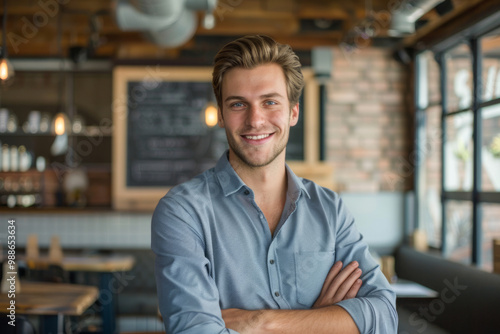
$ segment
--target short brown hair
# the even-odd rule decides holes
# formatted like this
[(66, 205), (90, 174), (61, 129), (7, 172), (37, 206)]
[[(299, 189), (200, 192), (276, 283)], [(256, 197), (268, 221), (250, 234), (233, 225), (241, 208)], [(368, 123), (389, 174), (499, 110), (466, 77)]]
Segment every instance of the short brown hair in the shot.
[(214, 69), (212, 75), (212, 84), (218, 105), (222, 110), (222, 81), (225, 73), (231, 69), (238, 67), (247, 69), (251, 69), (259, 65), (271, 63), (275, 63), (281, 66), (284, 73), (287, 89), (288, 98), (291, 108), (298, 103), (304, 85), (304, 81), (298, 56), (294, 53), (290, 46), (278, 43), (268, 36), (260, 35), (252, 35), (243, 37), (227, 44), (216, 55), (214, 61)]

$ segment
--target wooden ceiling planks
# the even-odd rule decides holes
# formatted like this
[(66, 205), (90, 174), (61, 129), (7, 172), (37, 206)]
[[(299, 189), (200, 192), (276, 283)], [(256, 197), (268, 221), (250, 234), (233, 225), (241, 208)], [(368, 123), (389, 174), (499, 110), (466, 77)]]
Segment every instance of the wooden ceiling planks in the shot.
[[(8, 36), (7, 46), (10, 57), (54, 57), (67, 56), (71, 47), (87, 47), (91, 34), (90, 19), (93, 14), (98, 27), (99, 42), (93, 56), (109, 58), (128, 58), (141, 57), (145, 58), (176, 57), (181, 55), (183, 50), (197, 50), (196, 37), (214, 37), (223, 40), (230, 36), (239, 36), (249, 34), (267, 34), (298, 49), (307, 50), (319, 45), (338, 45), (346, 35), (352, 32), (368, 14), (375, 14), (391, 10), (391, 4), (395, 0), (354, 0), (350, 1), (318, 0), (220, 0), (214, 13), (216, 24), (213, 29), (208, 30), (199, 25), (193, 38), (182, 46), (168, 50), (157, 46), (148, 41), (141, 32), (121, 31), (114, 18), (114, 0), (85, 0), (45, 1), (17, 0), (8, 2), (7, 32)], [(388, 38), (386, 26), (378, 30), (375, 38)], [(438, 20), (439, 16), (431, 12), (425, 17), (430, 21)], [(60, 16), (62, 29), (61, 36), (61, 48), (58, 41), (59, 21)], [(201, 22), (202, 17), (200, 13), (197, 19)], [(465, 0), (452, 0), (459, 3)]]

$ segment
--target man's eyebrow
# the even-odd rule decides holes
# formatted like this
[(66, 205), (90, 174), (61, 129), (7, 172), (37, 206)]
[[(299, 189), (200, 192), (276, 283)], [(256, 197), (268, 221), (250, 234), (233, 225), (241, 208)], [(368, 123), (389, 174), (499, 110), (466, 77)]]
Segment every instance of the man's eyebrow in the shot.
[(264, 94), (259, 97), (262, 98), (268, 98), (279, 97), (283, 98), (284, 97), (280, 94), (276, 92), (271, 93), (265, 94)]
[(227, 102), (231, 100), (247, 100), (244, 97), (240, 96), (229, 96), (223, 101), (226, 102)]
[[(261, 95), (259, 98), (263, 99), (268, 98), (280, 97), (282, 98), (284, 97), (280, 94), (276, 92), (271, 92), (273, 93), (269, 93)], [(241, 100), (246, 101), (246, 98), (242, 96), (229, 96), (223, 101), (226, 102), (233, 100)]]

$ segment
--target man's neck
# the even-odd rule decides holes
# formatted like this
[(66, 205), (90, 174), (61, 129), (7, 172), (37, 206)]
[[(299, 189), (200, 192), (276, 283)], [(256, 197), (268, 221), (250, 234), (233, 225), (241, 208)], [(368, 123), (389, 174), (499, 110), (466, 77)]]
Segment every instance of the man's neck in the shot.
[(246, 165), (233, 155), (234, 153), (230, 152), (230, 157), (229, 161), (237, 173), (246, 185), (250, 187), (254, 192), (256, 198), (268, 198), (273, 199), (280, 198), (287, 193), (287, 177), (284, 157), (277, 157), (274, 161), (267, 165), (262, 167), (251, 167)]
[(268, 222), (271, 235), (273, 235), (279, 223), (286, 200), (287, 186), (288, 186), (285, 162), (284, 153), (269, 164), (265, 166), (256, 168), (245, 164), (230, 152), (230, 162), (236, 172), (247, 186), (248, 186), (254, 191), (254, 198), (256, 203), (262, 211)]

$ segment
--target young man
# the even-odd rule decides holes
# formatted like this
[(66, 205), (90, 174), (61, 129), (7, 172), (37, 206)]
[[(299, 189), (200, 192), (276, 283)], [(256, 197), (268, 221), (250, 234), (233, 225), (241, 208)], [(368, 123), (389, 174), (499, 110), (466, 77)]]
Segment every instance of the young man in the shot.
[(296, 176), (285, 163), (285, 153), (290, 127), (296, 125), (299, 115), (298, 101), (304, 84), (300, 62), (289, 46), (279, 44), (267, 36), (248, 36), (227, 44), (216, 56), (213, 74), (213, 85), (219, 108), (219, 125), (225, 129), (230, 149), (221, 157), (216, 166), (190, 181), (175, 187), (159, 202), (152, 219), (152, 248), (156, 255), (155, 267), (160, 309), (168, 333), (395, 333), (397, 329), (397, 316), (395, 308), (395, 295), (373, 259), (354, 224), (354, 220), (336, 193)]

